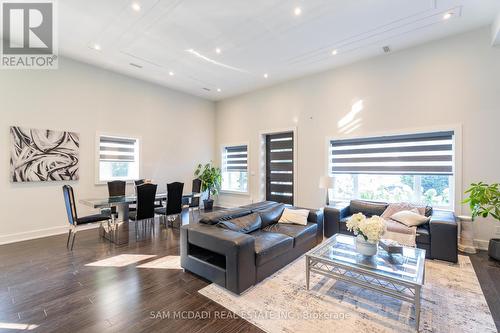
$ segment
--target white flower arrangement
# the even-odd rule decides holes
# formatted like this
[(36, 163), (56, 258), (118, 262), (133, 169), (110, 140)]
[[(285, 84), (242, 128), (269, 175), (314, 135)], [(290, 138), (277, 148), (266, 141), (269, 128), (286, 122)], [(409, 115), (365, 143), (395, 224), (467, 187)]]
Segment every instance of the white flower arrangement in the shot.
[(358, 213), (351, 216), (351, 218), (347, 221), (346, 225), (348, 230), (352, 232), (356, 235), (361, 235), (367, 241), (371, 243), (377, 243), (385, 232), (386, 228), (384, 220), (380, 217), (375, 215), (369, 218), (365, 218), (367, 217), (361, 213)]

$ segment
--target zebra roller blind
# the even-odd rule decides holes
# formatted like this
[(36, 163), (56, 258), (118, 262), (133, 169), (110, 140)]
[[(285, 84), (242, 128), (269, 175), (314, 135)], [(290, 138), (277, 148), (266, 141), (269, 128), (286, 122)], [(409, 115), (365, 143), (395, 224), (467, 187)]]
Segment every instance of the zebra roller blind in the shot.
[(267, 170), (266, 175), (266, 194), (267, 200), (281, 202), (287, 204), (293, 204), (294, 200), (293, 194), (294, 186), (293, 181), (294, 177), (293, 172), (294, 168), (293, 151), (294, 144), (293, 139), (293, 132), (286, 133), (267, 135), (266, 140), (266, 166)]
[(423, 175), (453, 175), (453, 145), (454, 131), (449, 131), (438, 132), (364, 138), (341, 140), (331, 140), (330, 145), (330, 169), (333, 174), (400, 174)]
[(229, 146), (224, 148), (223, 161), (223, 170), (230, 172), (246, 172), (248, 167), (248, 149), (247, 145), (242, 145), (238, 146)]
[(137, 140), (135, 139), (123, 138), (107, 136), (100, 136), (99, 153), (100, 161), (115, 162), (135, 162), (135, 158), (136, 152), (135, 152)]

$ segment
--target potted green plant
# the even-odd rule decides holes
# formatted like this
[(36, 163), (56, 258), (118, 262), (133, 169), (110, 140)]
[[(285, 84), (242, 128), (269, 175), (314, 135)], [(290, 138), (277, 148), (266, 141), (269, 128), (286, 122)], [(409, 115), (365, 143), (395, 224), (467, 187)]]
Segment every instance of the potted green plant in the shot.
[[(487, 218), (489, 215), (498, 221), (500, 221), (500, 183), (494, 183), (490, 185), (482, 182), (478, 183), (473, 183), (465, 192), (468, 196), (463, 202), (464, 204), (468, 204), (470, 208), (472, 216), (470, 218), (464, 217), (459, 217), (462, 223), (461, 242), (462, 243), (462, 238), (466, 240), (466, 242), (471, 243), (473, 238), (472, 227), (472, 221), (479, 217)], [(489, 256), (499, 260), (500, 258), (500, 239), (491, 239), (489, 243)]]
[(193, 174), (201, 180), (201, 188), (202, 192), (208, 191), (208, 197), (204, 201), (204, 206), (205, 210), (212, 210), (214, 201), (210, 196), (215, 196), (219, 193), (222, 181), (221, 169), (212, 165), (212, 163), (208, 163), (204, 165), (199, 164)]

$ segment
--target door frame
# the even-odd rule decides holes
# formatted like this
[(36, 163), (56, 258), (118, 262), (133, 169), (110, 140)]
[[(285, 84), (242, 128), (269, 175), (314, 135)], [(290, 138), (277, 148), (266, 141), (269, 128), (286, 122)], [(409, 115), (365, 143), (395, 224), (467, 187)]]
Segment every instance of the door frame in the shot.
[(277, 134), (289, 132), (293, 132), (293, 198), (293, 202), (295, 206), (297, 204), (298, 182), (298, 142), (297, 127), (291, 127), (287, 128), (283, 128), (263, 130), (259, 131), (259, 186), (258, 201), (265, 201), (266, 199), (266, 136), (270, 134)]

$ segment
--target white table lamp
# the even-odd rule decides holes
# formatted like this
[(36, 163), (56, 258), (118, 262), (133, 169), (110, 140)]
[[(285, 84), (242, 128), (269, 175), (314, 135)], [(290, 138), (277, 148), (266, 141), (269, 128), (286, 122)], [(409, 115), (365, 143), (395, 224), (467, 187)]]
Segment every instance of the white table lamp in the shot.
[(329, 189), (334, 187), (334, 177), (326, 176), (321, 176), (320, 179), (319, 184), (319, 188), (322, 189), (326, 189), (326, 205), (329, 205)]

